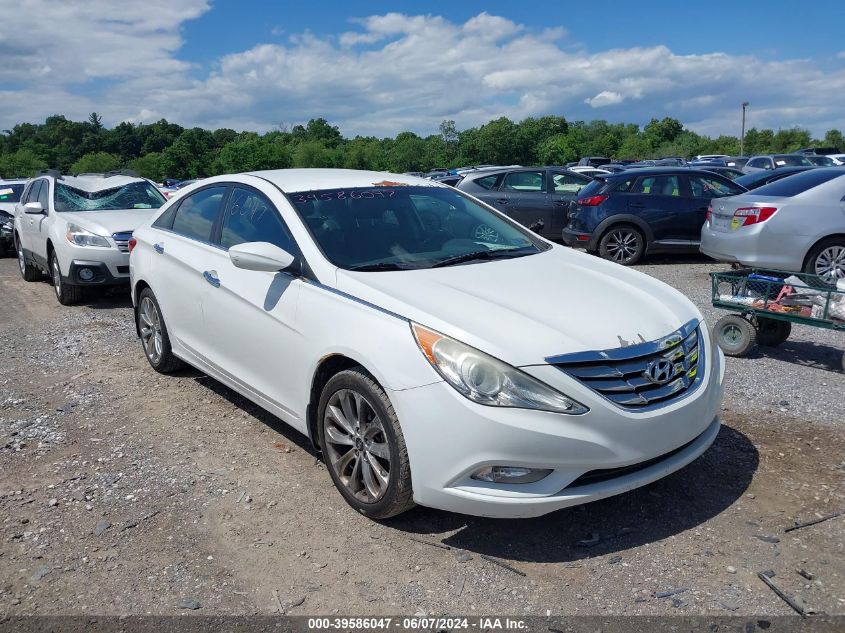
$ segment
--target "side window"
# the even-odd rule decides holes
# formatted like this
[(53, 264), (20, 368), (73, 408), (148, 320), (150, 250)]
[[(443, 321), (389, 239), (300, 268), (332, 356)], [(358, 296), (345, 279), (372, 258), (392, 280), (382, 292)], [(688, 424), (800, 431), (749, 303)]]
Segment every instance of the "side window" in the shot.
[(552, 173), (552, 179), (554, 186), (554, 191), (557, 193), (576, 193), (588, 183), (590, 179), (585, 179), (574, 176), (572, 174)]
[(39, 193), (43, 180), (35, 180), (31, 185), (28, 193), (26, 197), (23, 201), (24, 204), (37, 201)]
[(743, 191), (740, 188), (714, 178), (698, 176), (691, 176), (689, 179), (693, 197), (704, 198), (714, 198), (737, 195)]
[(678, 176), (673, 175), (667, 176), (654, 176), (644, 177), (639, 180), (632, 189), (632, 193), (646, 194), (651, 195), (680, 196), (680, 188)]
[(763, 167), (763, 159), (756, 158), (751, 160), (747, 163), (747, 167), (758, 168)]
[(37, 201), (40, 202), (43, 208), (48, 213), (50, 209), (49, 198), (49, 182), (45, 180), (40, 181), (41, 186), (38, 194)]
[(293, 240), (275, 207), (261, 194), (253, 190), (234, 188), (228, 202), (222, 223), (221, 244), (226, 249), (239, 244), (258, 241), (271, 243), (291, 253), (296, 252)]
[(172, 227), (173, 231), (190, 238), (206, 242), (211, 242), (213, 229), (218, 216), (221, 203), (228, 187), (224, 185), (210, 187), (199, 191), (183, 199), (176, 211)]
[(544, 186), (543, 182), (544, 178), (543, 172), (537, 171), (529, 172), (512, 172), (507, 174), (504, 179), (500, 190), (506, 191), (523, 192), (544, 192)]
[(494, 189), (501, 177), (501, 174), (496, 174), (488, 176), (474, 180), (475, 184), (485, 189)]
[(176, 213), (181, 203), (182, 202), (177, 202), (172, 205), (153, 222), (152, 226), (158, 228), (169, 230), (172, 229)]

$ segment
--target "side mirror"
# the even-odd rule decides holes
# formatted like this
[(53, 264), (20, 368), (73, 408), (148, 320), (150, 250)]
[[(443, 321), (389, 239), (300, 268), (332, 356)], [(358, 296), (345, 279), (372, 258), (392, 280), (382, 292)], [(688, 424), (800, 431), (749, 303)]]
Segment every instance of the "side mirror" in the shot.
[(43, 214), (45, 210), (40, 202), (29, 202), (24, 205), (24, 212), (27, 214)]
[(277, 246), (267, 242), (247, 242), (229, 248), (229, 257), (235, 267), (247, 270), (273, 272), (281, 271), (291, 266), (296, 259), (293, 255)]

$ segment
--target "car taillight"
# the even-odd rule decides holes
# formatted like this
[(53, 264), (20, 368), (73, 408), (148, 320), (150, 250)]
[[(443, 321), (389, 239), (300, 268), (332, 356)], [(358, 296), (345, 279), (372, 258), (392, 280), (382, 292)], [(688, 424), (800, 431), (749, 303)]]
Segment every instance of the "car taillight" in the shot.
[(608, 199), (608, 195), (596, 195), (584, 198), (576, 200), (576, 204), (583, 206), (597, 206), (604, 202), (604, 201)]
[(708, 207), (706, 211), (705, 222), (710, 222), (712, 214), (712, 202)]
[(743, 218), (742, 226), (746, 226), (763, 222), (770, 218), (778, 209), (774, 207), (749, 207), (745, 208), (737, 208), (734, 213), (734, 218)]
[(128, 250), (131, 254), (132, 251), (135, 247), (137, 243), (137, 240), (133, 237), (128, 240)]

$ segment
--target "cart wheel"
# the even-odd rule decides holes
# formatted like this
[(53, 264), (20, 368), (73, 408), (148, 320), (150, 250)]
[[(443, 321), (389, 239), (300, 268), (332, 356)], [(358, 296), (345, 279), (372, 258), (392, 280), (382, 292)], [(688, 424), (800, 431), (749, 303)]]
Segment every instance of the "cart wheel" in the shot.
[(731, 314), (723, 317), (716, 323), (715, 330), (717, 343), (726, 355), (737, 357), (744, 356), (755, 345), (757, 332), (753, 324), (743, 317)]
[(791, 333), (791, 323), (781, 320), (762, 317), (758, 317), (757, 322), (757, 343), (762, 346), (775, 347), (786, 341)]

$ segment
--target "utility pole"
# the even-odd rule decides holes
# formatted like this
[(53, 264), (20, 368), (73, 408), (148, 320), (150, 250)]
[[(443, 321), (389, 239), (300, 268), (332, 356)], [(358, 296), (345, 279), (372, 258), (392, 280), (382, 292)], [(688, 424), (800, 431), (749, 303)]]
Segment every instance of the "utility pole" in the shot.
[(740, 155), (744, 156), (744, 143), (745, 129), (746, 109), (749, 105), (749, 102), (745, 101), (742, 104), (742, 123), (741, 134)]

